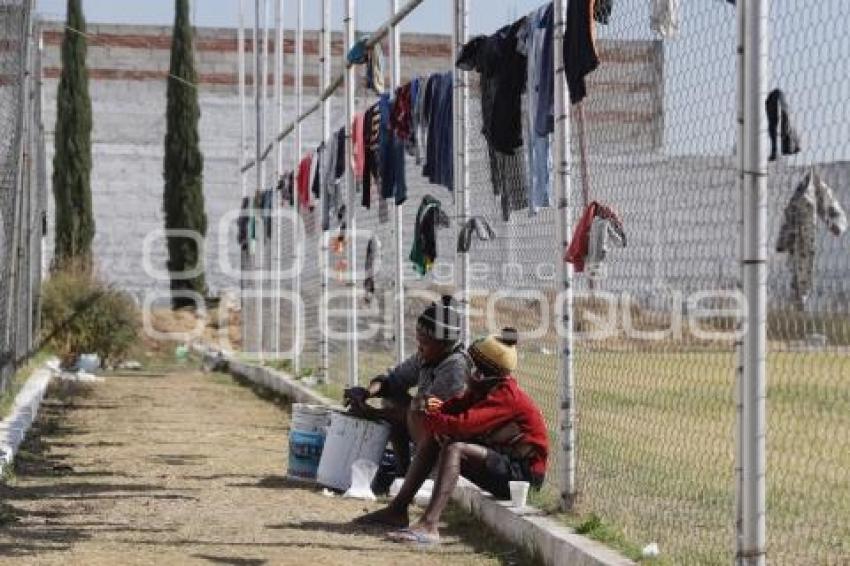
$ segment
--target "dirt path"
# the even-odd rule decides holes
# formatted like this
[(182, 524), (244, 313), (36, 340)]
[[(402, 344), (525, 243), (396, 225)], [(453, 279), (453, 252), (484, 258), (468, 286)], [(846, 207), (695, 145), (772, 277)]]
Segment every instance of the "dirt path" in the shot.
[(244, 565), (281, 564), (450, 564), (454, 565), (513, 564), (525, 562), (521, 556), (488, 536), (484, 529), (459, 513), (452, 513), (439, 550), (417, 550), (386, 541), (381, 530), (357, 531), (347, 521), (375, 504), (325, 497), (316, 491), (291, 484), (283, 478), (288, 413), (225, 376), (201, 374), (192, 370), (108, 377), (106, 382), (70, 395), (53, 394), (17, 463), (15, 475), (0, 492), (0, 564), (83, 564), (88, 565), (145, 564), (221, 564)]

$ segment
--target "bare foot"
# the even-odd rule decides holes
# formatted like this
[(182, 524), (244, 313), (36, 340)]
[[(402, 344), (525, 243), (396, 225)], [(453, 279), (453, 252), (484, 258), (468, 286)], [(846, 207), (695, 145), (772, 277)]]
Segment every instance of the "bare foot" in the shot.
[(354, 519), (353, 522), (357, 524), (372, 524), (381, 525), (394, 528), (406, 528), (409, 524), (409, 516), (407, 511), (397, 511), (387, 507), (382, 509), (363, 515)]

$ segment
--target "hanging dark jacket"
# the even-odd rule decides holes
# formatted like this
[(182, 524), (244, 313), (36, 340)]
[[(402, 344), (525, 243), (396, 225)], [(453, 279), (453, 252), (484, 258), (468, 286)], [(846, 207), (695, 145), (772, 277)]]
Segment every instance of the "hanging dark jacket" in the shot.
[(768, 127), (771, 144), (771, 151), (769, 160), (773, 161), (777, 158), (779, 147), (779, 138), (781, 138), (781, 151), (783, 155), (792, 155), (800, 152), (800, 138), (790, 119), (790, 109), (783, 91), (775, 88), (768, 96), (765, 104), (768, 122)]
[(437, 228), (442, 227), (448, 227), (450, 223), (449, 217), (441, 208), (441, 202), (428, 194), (422, 200), (418, 210), (414, 229), (413, 244), (409, 257), (410, 261), (414, 264), (414, 268), (421, 276), (428, 273), (437, 257)]
[(481, 78), (482, 133), (493, 148), (503, 153), (513, 154), (514, 150), (522, 145), (522, 105), (521, 96), (526, 87), (527, 67), (526, 55), (517, 50), (517, 36), (526, 24), (526, 19), (522, 18), (510, 26), (505, 26), (491, 36), (479, 36), (474, 38), (463, 47), (456, 63), (457, 67), (463, 70), (480, 72)]
[(594, 0), (570, 0), (568, 8), (564, 46), (565, 73), (569, 91), (571, 104), (576, 104), (582, 101), (587, 93), (585, 77), (598, 67), (599, 61), (594, 42), (594, 33), (593, 10)]

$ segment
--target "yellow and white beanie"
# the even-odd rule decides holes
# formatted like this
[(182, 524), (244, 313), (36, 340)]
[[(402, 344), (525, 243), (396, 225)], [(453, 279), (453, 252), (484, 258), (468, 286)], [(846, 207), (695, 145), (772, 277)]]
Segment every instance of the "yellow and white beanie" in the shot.
[(518, 331), (513, 328), (503, 328), (501, 336), (491, 335), (476, 340), (468, 347), (468, 353), (483, 378), (495, 378), (506, 377), (517, 369), (517, 353), (516, 346), (518, 339)]

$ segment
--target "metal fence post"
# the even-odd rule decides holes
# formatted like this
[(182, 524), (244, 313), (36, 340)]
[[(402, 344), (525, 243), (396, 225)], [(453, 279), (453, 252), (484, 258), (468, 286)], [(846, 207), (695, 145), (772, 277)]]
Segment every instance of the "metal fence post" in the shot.
[[(274, 328), (272, 333), (273, 339), (273, 350), (275, 359), (279, 359), (281, 350), (281, 284), (282, 224), (280, 215), (274, 218), (275, 232), (275, 239), (273, 251), (274, 272), (273, 285), (274, 290), (272, 303)], [(283, 67), (284, 63), (283, 54), (283, 0), (275, 0), (275, 62), (274, 85), (275, 102), (277, 110), (277, 130), (280, 131), (283, 127), (284, 110), (283, 105)], [(283, 176), (283, 152), (282, 141), (275, 139), (276, 181)], [(273, 209), (279, 211), (283, 208), (279, 198), (274, 198)]]
[(262, 215), (256, 205), (256, 198), (262, 189), (261, 160), (263, 127), (262, 120), (262, 106), (260, 85), (261, 75), (260, 27), (261, 9), (261, 0), (255, 0), (255, 16), (253, 37), (254, 61), (254, 73), (253, 80), (255, 111), (255, 189), (252, 208), (253, 214), (256, 249), (252, 250), (254, 258), (253, 264), (257, 291), (254, 298), (256, 319), (255, 323), (257, 334), (255, 341), (255, 349), (262, 360), (263, 319), (262, 298), (262, 262), (259, 243), (262, 231), (260, 227)]
[[(300, 351), (301, 347), (300, 339), (301, 325), (301, 268), (303, 261), (303, 248), (304, 242), (299, 239), (300, 209), (299, 199), (296, 195), (295, 201), (296, 220), (294, 224), (293, 245), (295, 252), (295, 274), (293, 300), (294, 315), (293, 320), (293, 370), (296, 377), (301, 375)], [(295, 86), (296, 96), (296, 110), (297, 116), (301, 116), (303, 104), (304, 43), (303, 0), (297, 1), (296, 56)], [(297, 168), (302, 156), (303, 147), (301, 119), (299, 117), (295, 129), (295, 160)]]
[[(459, 230), (463, 227), (467, 219), (469, 207), (469, 194), (468, 153), (469, 149), (468, 126), (468, 106), (469, 92), (467, 82), (467, 73), (458, 68), (455, 64), (457, 57), (467, 40), (468, 26), (468, 15), (466, 0), (454, 0), (454, 17), (452, 63), (454, 94), (453, 104), (454, 120), (454, 185), (456, 201), (456, 214)], [(461, 322), (461, 336), (463, 344), (469, 344), (470, 339), (469, 294), (468, 274), (469, 270), (469, 256), (468, 252), (458, 252), (457, 256), (459, 271), (459, 305), (462, 313)]]
[[(329, 343), (328, 339), (329, 329), (327, 308), (330, 279), (329, 235), (327, 231), (322, 231), (321, 238), (321, 302), (319, 307), (320, 327), (320, 368), (317, 376), (320, 383), (327, 383), (329, 379)], [(329, 87), (332, 68), (331, 63), (331, 11), (330, 0), (323, 0), (322, 7), (321, 48), (321, 61), (320, 68), (322, 93)], [(330, 98), (324, 98), (322, 102), (322, 139), (326, 141), (330, 138), (331, 132), (330, 119), (331, 105)], [(322, 177), (322, 187), (327, 186), (328, 180)], [(323, 190), (321, 198), (327, 198)], [(320, 169), (320, 174), (325, 173)]]
[(570, 129), (568, 100), (563, 51), (567, 2), (563, 0), (554, 0), (554, 63), (555, 67), (554, 110), (554, 155), (555, 173), (554, 178), (557, 212), (557, 261), (561, 284), (557, 304), (560, 310), (559, 341), (559, 373), (561, 380), (561, 401), (559, 415), (562, 449), (560, 470), (561, 506), (566, 510), (572, 510), (577, 494), (576, 476), (575, 423), (575, 389), (573, 367), (573, 296), (572, 265), (564, 261), (563, 254), (569, 242), (572, 211), (570, 188)]
[(742, 539), (739, 560), (746, 566), (761, 566), (765, 564), (766, 519), (765, 514), (765, 477), (766, 459), (765, 446), (766, 424), (766, 326), (767, 296), (766, 291), (767, 257), (766, 227), (767, 221), (767, 156), (764, 141), (763, 101), (767, 93), (768, 54), (767, 31), (768, 2), (764, 0), (752, 0), (738, 5), (738, 10), (743, 10), (743, 138), (738, 142), (743, 152), (742, 187), (743, 221), (743, 255), (741, 259), (746, 307), (743, 356), (742, 459)]
[[(354, 386), (359, 382), (358, 345), (357, 337), (358, 331), (357, 298), (357, 274), (356, 241), (357, 237), (356, 214), (356, 199), (353, 167), (348, 158), (346, 166), (348, 253), (348, 264), (349, 274), (348, 281), (350, 296), (350, 309), (348, 315), (348, 374), (347, 383)], [(345, 99), (345, 130), (346, 156), (352, 155), (352, 124), (356, 81), (355, 66), (347, 66), (344, 75)], [(355, 39), (354, 17), (355, 13), (355, 0), (346, 0), (344, 21), (345, 29), (345, 40), (343, 44), (344, 55), (354, 45)]]
[[(396, 362), (401, 363), (405, 357), (405, 300), (403, 236), (403, 205), (397, 205), (393, 207), (394, 215), (395, 260), (394, 266), (396, 286), (396, 292), (394, 310), (394, 333), (396, 345)], [(390, 84), (390, 93), (392, 96), (400, 85), (400, 31), (397, 25), (391, 25), (389, 34), (391, 79)], [(395, 15), (399, 7), (399, 0), (389, 0), (390, 18)]]
[[(247, 152), (246, 133), (246, 96), (245, 33), (245, 0), (240, 0), (239, 5), (237, 38), (238, 50), (237, 60), (239, 85), (238, 90), (239, 101), (240, 131), (238, 168), (239, 174), (240, 194), (243, 201), (247, 194), (246, 172), (242, 168), (244, 164)], [(246, 279), (244, 272), (245, 266), (245, 253), (243, 252), (239, 255), (242, 259), (240, 263), (240, 306), (242, 347), (247, 348), (248, 333), (247, 314), (245, 291)]]

